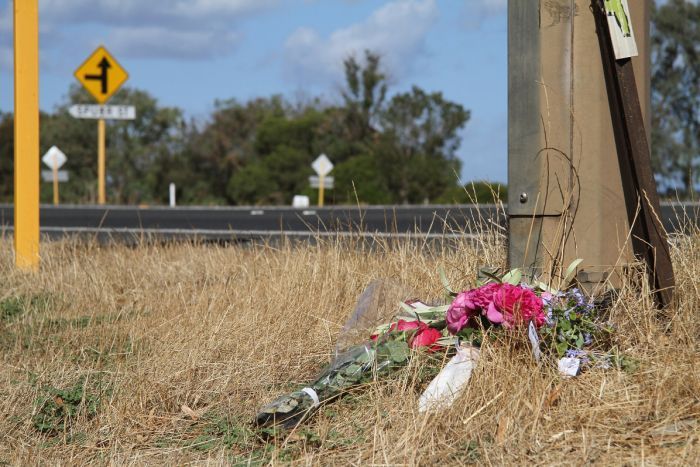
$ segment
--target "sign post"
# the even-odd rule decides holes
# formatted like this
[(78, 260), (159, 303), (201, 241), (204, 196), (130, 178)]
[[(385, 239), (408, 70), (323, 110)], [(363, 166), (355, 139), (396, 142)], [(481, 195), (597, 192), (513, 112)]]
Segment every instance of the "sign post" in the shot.
[(312, 168), (315, 170), (318, 175), (318, 187), (319, 191), (318, 206), (322, 208), (324, 204), (325, 178), (332, 170), (334, 168), (332, 163), (325, 154), (321, 154), (312, 164)]
[[(74, 73), (75, 77), (96, 100), (100, 104), (106, 103), (128, 78), (128, 74), (114, 58), (104, 47), (99, 46)], [(104, 205), (106, 201), (105, 176), (106, 176), (105, 161), (105, 118), (98, 115), (98, 204)], [(70, 115), (74, 115), (74, 108), (79, 106), (72, 106)], [(77, 117), (81, 118), (95, 118), (93, 117)], [(77, 114), (81, 110), (75, 110)]]
[(98, 122), (98, 204), (103, 206), (106, 202), (106, 178), (105, 131), (105, 119), (99, 119)]
[(14, 229), (15, 263), (18, 268), (28, 270), (37, 270), (39, 266), (39, 163), (37, 159), (39, 152), (39, 61), (38, 0), (14, 0), (14, 56), (15, 62), (14, 75), (15, 97), (14, 184)]
[(52, 146), (43, 157), (42, 161), (51, 169), (53, 186), (53, 205), (59, 205), (59, 168), (64, 165), (67, 159), (64, 153), (60, 149), (55, 146)]

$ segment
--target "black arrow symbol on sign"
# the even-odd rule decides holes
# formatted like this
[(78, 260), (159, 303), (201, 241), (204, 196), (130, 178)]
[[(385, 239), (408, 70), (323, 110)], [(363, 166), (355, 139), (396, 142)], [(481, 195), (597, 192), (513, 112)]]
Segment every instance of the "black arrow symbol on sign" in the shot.
[(101, 94), (107, 94), (108, 86), (108, 69), (112, 67), (107, 57), (103, 57), (98, 66), (101, 70), (101, 74), (87, 74), (83, 77), (87, 80), (97, 80), (101, 82)]

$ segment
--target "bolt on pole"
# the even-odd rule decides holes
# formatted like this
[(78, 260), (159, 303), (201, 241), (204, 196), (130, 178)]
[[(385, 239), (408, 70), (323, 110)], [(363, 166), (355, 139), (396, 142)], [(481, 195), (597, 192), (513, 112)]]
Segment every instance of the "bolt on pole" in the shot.
[(38, 0), (14, 0), (14, 76), (15, 98), (14, 185), (14, 230), (15, 264), (20, 269), (37, 270), (39, 266), (39, 147), (39, 59)]

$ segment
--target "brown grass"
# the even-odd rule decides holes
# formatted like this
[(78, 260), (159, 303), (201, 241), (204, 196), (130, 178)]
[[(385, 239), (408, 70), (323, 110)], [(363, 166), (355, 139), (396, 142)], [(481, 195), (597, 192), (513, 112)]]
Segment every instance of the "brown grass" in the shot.
[[(479, 265), (503, 265), (505, 248), (496, 236), (483, 239), (479, 248), (466, 242), (440, 249), (406, 241), (390, 245), (381, 241), (370, 250), (353, 240), (327, 241), (317, 245), (293, 244), (228, 247), (200, 245), (141, 246), (133, 248), (66, 241), (43, 244), (43, 267), (38, 274), (22, 274), (13, 268), (10, 242), (0, 242), (0, 358), (0, 464), (71, 464), (94, 463), (143, 464), (227, 463), (364, 464), (601, 464), (700, 465), (700, 235), (677, 238), (673, 251), (678, 282), (678, 304), (665, 320), (657, 320), (646, 295), (630, 284), (612, 307), (612, 319), (619, 327), (618, 347), (639, 362), (638, 371), (594, 370), (572, 380), (561, 380), (552, 366), (535, 364), (525, 349), (485, 346), (482, 358), (466, 393), (453, 409), (430, 417), (417, 414), (417, 398), (429, 379), (423, 355), (387, 381), (379, 381), (327, 406), (293, 434), (256, 431), (250, 423), (260, 405), (310, 379), (328, 359), (339, 332), (360, 293), (373, 278), (388, 278), (413, 289), (419, 297), (440, 297), (439, 265), (444, 265), (452, 284), (472, 285)], [(38, 432), (34, 422), (47, 396), (58, 406), (69, 404), (58, 390), (76, 388), (83, 401), (99, 400), (94, 416), (78, 401), (78, 415), (45, 433)]]

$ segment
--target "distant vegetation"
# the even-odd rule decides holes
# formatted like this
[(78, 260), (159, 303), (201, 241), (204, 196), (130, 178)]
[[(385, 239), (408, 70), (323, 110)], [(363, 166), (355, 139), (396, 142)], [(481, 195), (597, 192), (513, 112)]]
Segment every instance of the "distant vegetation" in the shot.
[[(108, 121), (107, 137), (108, 167), (107, 193), (109, 203), (167, 203), (169, 182), (176, 183), (179, 204), (289, 204), (294, 194), (306, 194), (315, 202), (317, 192), (309, 187), (310, 162), (324, 152), (334, 161), (335, 189), (326, 193), (327, 204), (436, 203), (493, 202), (494, 194), (505, 200), (506, 186), (477, 182), (461, 186), (458, 177), (462, 165), (456, 154), (461, 142), (459, 134), (469, 121), (471, 113), (461, 105), (445, 99), (441, 92), (429, 92), (415, 86), (408, 92), (390, 93), (379, 55), (367, 51), (362, 59), (351, 57), (344, 62), (345, 84), (334, 104), (313, 98), (300, 104), (275, 95), (242, 102), (233, 99), (217, 101), (211, 114), (203, 121), (188, 120), (179, 108), (161, 106), (146, 90), (122, 89), (110, 103), (136, 105), (138, 119), (132, 122)], [(700, 60), (696, 44), (700, 43), (700, 4), (679, 0), (670, 0), (654, 7), (652, 18), (652, 47), (653, 163), (662, 196), (693, 199), (700, 179)], [(61, 185), (61, 202), (80, 203), (96, 201), (96, 122), (75, 119), (68, 114), (69, 105), (93, 101), (77, 84), (70, 89), (64, 102), (51, 113), (41, 114), (41, 153), (57, 144), (69, 157), (70, 181)], [(13, 114), (0, 114), (0, 202), (11, 202), (13, 192)], [(51, 184), (42, 183), (42, 202), (51, 201)]]
[[(203, 122), (187, 120), (180, 109), (162, 106), (145, 91), (127, 88), (120, 91), (110, 103), (136, 105), (138, 118), (134, 121), (109, 121), (107, 132), (107, 196), (110, 203), (167, 203), (169, 182), (177, 185), (179, 203), (198, 204), (290, 204), (294, 194), (306, 194), (316, 202), (316, 191), (309, 187), (308, 177), (314, 173), (309, 164), (321, 153), (326, 153), (334, 163), (335, 189), (326, 193), (327, 203), (375, 204), (382, 203), (466, 202), (471, 198), (488, 202), (493, 200), (490, 189), (479, 189), (476, 197), (459, 184), (460, 161), (455, 153), (460, 145), (460, 132), (469, 121), (470, 112), (461, 105), (445, 99), (440, 92), (428, 92), (415, 86), (408, 92), (390, 94), (379, 56), (367, 50), (362, 60), (351, 57), (344, 62), (345, 85), (336, 104), (323, 103), (317, 98), (304, 103), (291, 103), (279, 95), (241, 103), (233, 99), (215, 102), (213, 113)], [(96, 121), (75, 119), (69, 115), (68, 108), (75, 103), (92, 103), (91, 98), (76, 84), (70, 89), (66, 100), (51, 113), (41, 114), (41, 154), (54, 144), (69, 156), (70, 181), (61, 185), (62, 202), (84, 203), (96, 200)], [(0, 120), (0, 198), (5, 201), (12, 200), (13, 116), (5, 113)], [(45, 182), (42, 186), (42, 201), (51, 200), (51, 186)]]
[(670, 196), (693, 199), (700, 180), (700, 64), (700, 3), (683, 0), (669, 0), (654, 7), (652, 27), (652, 92), (653, 160), (661, 191)]

